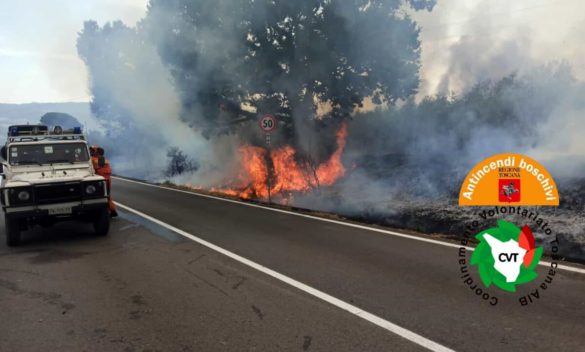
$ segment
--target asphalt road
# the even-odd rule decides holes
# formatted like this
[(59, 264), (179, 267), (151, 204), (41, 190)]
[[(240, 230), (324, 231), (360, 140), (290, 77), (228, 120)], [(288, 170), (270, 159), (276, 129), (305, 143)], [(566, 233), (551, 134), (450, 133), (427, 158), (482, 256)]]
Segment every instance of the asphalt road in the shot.
[[(109, 238), (94, 238), (89, 227), (76, 224), (62, 224), (48, 232), (37, 230), (29, 234), (24, 245), (16, 249), (0, 247), (0, 351), (278, 351), (388, 351), (421, 350), (419, 345), (278, 280), (130, 213), (124, 211), (123, 218), (115, 221)], [(122, 180), (114, 180), (115, 199), (125, 205), (312, 287), (444, 346), (460, 351), (517, 351), (579, 351), (585, 343), (585, 274), (558, 270), (553, 282), (534, 304), (522, 307), (513, 296), (489, 290), (500, 298), (495, 308), (474, 294), (459, 276), (458, 249), (283, 213), (138, 184)], [(540, 276), (546, 276), (547, 267), (539, 267)], [(526, 285), (525, 294), (535, 286)]]

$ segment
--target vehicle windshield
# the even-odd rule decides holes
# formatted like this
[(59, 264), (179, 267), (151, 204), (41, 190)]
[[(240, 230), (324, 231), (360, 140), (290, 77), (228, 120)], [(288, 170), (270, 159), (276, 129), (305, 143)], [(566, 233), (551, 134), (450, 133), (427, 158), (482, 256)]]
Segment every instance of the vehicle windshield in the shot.
[(12, 165), (41, 165), (63, 163), (72, 163), (87, 162), (89, 158), (87, 147), (85, 143), (63, 143), (61, 144), (46, 144), (24, 145), (15, 145), (10, 147), (8, 152), (9, 162)]

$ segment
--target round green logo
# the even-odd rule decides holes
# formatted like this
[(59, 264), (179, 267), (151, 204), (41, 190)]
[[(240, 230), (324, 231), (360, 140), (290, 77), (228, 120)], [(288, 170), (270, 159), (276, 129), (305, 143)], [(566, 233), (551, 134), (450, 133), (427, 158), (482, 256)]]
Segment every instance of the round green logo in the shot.
[(510, 292), (516, 292), (516, 286), (528, 283), (536, 279), (538, 275), (535, 269), (541, 259), (543, 251), (542, 247), (536, 248), (533, 234), (530, 228), (526, 225), (521, 229), (514, 224), (503, 220), (498, 220), (498, 227), (490, 228), (479, 233), (474, 237), (480, 241), (471, 258), (471, 264), (478, 266), (480, 277), (484, 285), (489, 288), (493, 284), (503, 290)]

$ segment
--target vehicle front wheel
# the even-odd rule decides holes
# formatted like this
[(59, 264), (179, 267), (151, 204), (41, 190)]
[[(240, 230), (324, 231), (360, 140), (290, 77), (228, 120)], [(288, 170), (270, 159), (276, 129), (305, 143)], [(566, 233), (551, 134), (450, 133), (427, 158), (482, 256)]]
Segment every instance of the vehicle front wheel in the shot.
[(109, 212), (107, 209), (103, 209), (98, 212), (95, 217), (93, 223), (94, 229), (97, 236), (107, 236), (109, 232), (110, 224), (110, 219)]
[(12, 219), (5, 215), (6, 238), (6, 244), (9, 246), (16, 246), (20, 243), (21, 239), (21, 235), (20, 220)]

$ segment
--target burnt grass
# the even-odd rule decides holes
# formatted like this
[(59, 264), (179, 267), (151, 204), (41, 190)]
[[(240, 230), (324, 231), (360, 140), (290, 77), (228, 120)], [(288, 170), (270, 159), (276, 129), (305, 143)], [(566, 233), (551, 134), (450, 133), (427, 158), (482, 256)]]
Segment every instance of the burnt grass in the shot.
[[(432, 196), (426, 195), (424, 190), (410, 193), (421, 182), (414, 174), (412, 177), (400, 177), (400, 187), (392, 184), (387, 186), (394, 191), (389, 192), (384, 206), (377, 205), (369, 207), (367, 203), (356, 206), (328, 207), (317, 209), (301, 204), (297, 206), (291, 205), (271, 204), (272, 207), (295, 211), (323, 217), (352, 221), (456, 240), (462, 239), (467, 227), (476, 219), (482, 229), (495, 226), (497, 217), (484, 220), (479, 214), (485, 210), (491, 210), (495, 207), (459, 207), (457, 203), (459, 190), (452, 177), (447, 177), (433, 182), (443, 185), (440, 191), (433, 190)], [(504, 218), (520, 226), (527, 224), (532, 228), (538, 245), (543, 246), (546, 255), (551, 255), (551, 243), (555, 234), (558, 240), (558, 254), (563, 260), (585, 263), (585, 178), (557, 180), (561, 199), (559, 207), (522, 207), (537, 212), (553, 230), (553, 236), (546, 236), (537, 230), (532, 220), (516, 216), (509, 215)], [(326, 198), (325, 204), (345, 204), (347, 196), (333, 186), (328, 190), (322, 189), (319, 193), (320, 197)], [(192, 189), (169, 183), (163, 185), (175, 188), (188, 189), (195, 192), (204, 193), (226, 198), (239, 199), (218, 193)], [(243, 201), (266, 205), (263, 201), (238, 199)], [(404, 188), (405, 192), (395, 190)]]
[[(360, 222), (413, 231), (428, 234), (436, 234), (457, 240), (462, 239), (467, 227), (476, 219), (479, 223), (481, 228), (495, 227), (495, 221), (498, 217), (484, 219), (479, 215), (484, 211), (491, 210), (495, 207), (473, 207), (459, 208), (457, 202), (458, 194), (451, 192), (440, 197), (426, 198), (422, 197), (408, 198), (398, 197), (392, 202), (391, 211), (375, 210), (358, 213), (353, 211), (344, 215), (349, 219)], [(539, 214), (553, 231), (553, 235), (547, 236), (537, 230), (533, 221), (517, 215), (507, 215), (505, 219), (512, 221), (519, 225), (528, 224), (533, 229), (537, 244), (544, 246), (545, 254), (551, 255), (550, 241), (557, 235), (559, 250), (558, 255), (565, 260), (585, 263), (585, 178), (583, 179), (559, 180), (558, 185), (561, 199), (559, 208), (545, 207), (522, 207)]]

